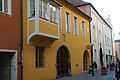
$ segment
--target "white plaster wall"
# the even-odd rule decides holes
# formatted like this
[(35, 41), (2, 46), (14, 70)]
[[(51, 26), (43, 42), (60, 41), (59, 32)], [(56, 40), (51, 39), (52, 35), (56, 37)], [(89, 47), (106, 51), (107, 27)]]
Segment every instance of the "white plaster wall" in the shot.
[[(110, 54), (112, 55), (112, 50), (112, 46), (105, 46), (105, 34), (107, 36), (109, 40), (109, 44), (111, 44), (112, 45), (110, 41), (111, 39), (112, 41), (111, 37), (112, 33), (111, 35), (111, 29), (100, 17), (92, 7), (91, 8), (91, 19), (92, 17), (91, 25), (91, 42), (94, 43), (93, 50), (93, 60), (97, 62), (98, 66), (98, 70), (99, 69), (101, 68), (100, 63), (100, 43), (101, 45), (103, 56), (103, 62), (105, 67), (106, 65), (106, 55), (108, 54), (108, 50), (110, 50), (111, 52)], [(96, 41), (94, 41), (93, 26), (94, 25), (95, 26), (96, 34)], [(95, 50), (96, 48), (96, 52), (95, 54)]]
[[(104, 43), (105, 49), (105, 55), (109, 55), (112, 56), (113, 49), (112, 46), (113, 48), (112, 37), (112, 28), (110, 27), (105, 23), (104, 24), (104, 30), (103, 28), (104, 33), (104, 39), (105, 37), (106, 35), (107, 39), (105, 42), (105, 38), (104, 41), (105, 45)], [(112, 59), (110, 57), (108, 61), (110, 65), (111, 62), (112, 64)], [(107, 44), (106, 45), (106, 43), (107, 43)], [(105, 58), (106, 58), (106, 57), (105, 56)], [(106, 65), (107, 65), (107, 64), (106, 63)]]
[[(94, 10), (95, 9), (91, 8), (91, 15), (92, 19), (91, 24), (91, 42), (94, 43), (93, 50), (93, 60), (97, 62), (98, 68), (99, 70), (101, 68), (100, 63), (100, 59), (99, 54), (100, 56), (100, 49), (99, 51), (100, 48), (100, 43), (103, 44), (102, 33), (103, 32), (102, 29), (102, 22), (100, 18)], [(96, 34), (96, 41), (94, 41), (93, 27), (93, 24), (95, 26)], [(101, 47), (103, 50), (103, 46), (101, 46)], [(100, 35), (99, 33), (100, 30)], [(96, 54), (95, 52), (96, 49)]]

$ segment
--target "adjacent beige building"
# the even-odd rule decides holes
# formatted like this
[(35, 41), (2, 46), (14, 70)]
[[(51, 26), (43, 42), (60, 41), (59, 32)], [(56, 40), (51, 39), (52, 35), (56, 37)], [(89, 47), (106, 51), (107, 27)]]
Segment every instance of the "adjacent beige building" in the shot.
[(120, 38), (119, 40), (115, 40), (115, 52), (117, 56), (118, 59), (120, 59)]

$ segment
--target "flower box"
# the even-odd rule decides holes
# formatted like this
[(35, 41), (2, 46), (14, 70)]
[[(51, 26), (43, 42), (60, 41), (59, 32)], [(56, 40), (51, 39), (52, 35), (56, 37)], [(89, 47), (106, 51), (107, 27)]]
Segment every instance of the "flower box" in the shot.
[(103, 66), (101, 69), (101, 75), (107, 75), (107, 68)]
[(107, 75), (107, 70), (101, 70), (101, 75)]

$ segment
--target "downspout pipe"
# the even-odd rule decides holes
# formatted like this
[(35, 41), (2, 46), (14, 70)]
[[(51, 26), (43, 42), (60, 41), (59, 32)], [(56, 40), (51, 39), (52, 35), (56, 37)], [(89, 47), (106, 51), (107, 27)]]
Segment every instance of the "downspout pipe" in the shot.
[(19, 72), (21, 72), (21, 76), (20, 80), (23, 80), (23, 0), (20, 0), (20, 43), (21, 41), (20, 46), (21, 46), (20, 51), (21, 64), (20, 67), (21, 67), (21, 71)]
[[(94, 76), (94, 72), (93, 65), (93, 47), (92, 45), (90, 49), (91, 53), (91, 59), (92, 71), (92, 76)], [(91, 34), (91, 25), (92, 17), (89, 22), (89, 27), (90, 39), (90, 43), (92, 43)]]

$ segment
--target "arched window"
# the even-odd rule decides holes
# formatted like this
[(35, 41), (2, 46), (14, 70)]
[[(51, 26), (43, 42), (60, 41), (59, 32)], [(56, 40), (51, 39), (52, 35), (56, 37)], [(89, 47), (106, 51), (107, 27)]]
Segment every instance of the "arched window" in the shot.
[(89, 66), (89, 54), (87, 50), (85, 50), (83, 56), (83, 70), (86, 71), (88, 70)]
[(95, 43), (96, 41), (96, 32), (95, 25), (93, 25), (93, 39)]

